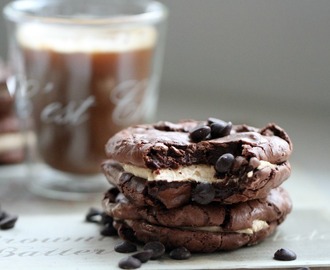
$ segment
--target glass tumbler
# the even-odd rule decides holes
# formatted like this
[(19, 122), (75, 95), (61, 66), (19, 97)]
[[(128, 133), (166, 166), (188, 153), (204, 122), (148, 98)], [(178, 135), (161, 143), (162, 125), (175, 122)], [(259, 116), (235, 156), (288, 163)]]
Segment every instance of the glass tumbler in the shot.
[(9, 59), (14, 76), (9, 81), (8, 86), (15, 97), (17, 112), (21, 121), (22, 131), (28, 142), (27, 159), (29, 186), (32, 191), (43, 196), (59, 199), (74, 200), (84, 199), (96, 193), (103, 192), (108, 185), (100, 170), (100, 164), (106, 158), (104, 148), (107, 141), (113, 134), (129, 125), (151, 121), (156, 109), (164, 47), (167, 10), (163, 4), (154, 1), (128, 0), (95, 0), (91, 1), (71, 0), (20, 0), (9, 3), (3, 10), (8, 25)]

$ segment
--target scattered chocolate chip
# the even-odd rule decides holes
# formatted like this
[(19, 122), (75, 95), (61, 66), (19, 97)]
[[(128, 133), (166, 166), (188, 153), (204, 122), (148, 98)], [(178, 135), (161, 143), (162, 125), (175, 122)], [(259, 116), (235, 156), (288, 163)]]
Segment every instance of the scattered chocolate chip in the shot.
[(120, 192), (116, 187), (112, 187), (114, 188), (111, 188), (107, 191), (106, 196), (112, 201), (114, 201), (118, 194), (120, 194)]
[(17, 215), (13, 215), (9, 214), (1, 209), (1, 204), (0, 207), (0, 229), (2, 230), (6, 230), (10, 229), (14, 227), (18, 218), (18, 216)]
[(141, 261), (141, 263), (144, 263), (151, 259), (152, 255), (153, 255), (153, 251), (151, 250), (145, 250), (141, 251), (137, 253), (132, 255), (132, 257), (133, 257)]
[(103, 225), (112, 224), (113, 222), (113, 218), (105, 213), (104, 211), (101, 215), (101, 219), (100, 223)]
[(213, 201), (213, 200), (215, 196), (215, 191), (212, 185), (208, 183), (198, 183), (192, 193), (192, 200), (200, 204), (204, 204), (202, 205), (208, 204)]
[(161, 242), (157, 241), (151, 241), (153, 242), (149, 242), (144, 245), (143, 250), (151, 250), (153, 254), (152, 255), (150, 259), (153, 260), (160, 258), (165, 252), (165, 247)]
[(6, 215), (6, 213), (1, 211), (1, 208), (0, 211), (0, 220), (2, 220)]
[(0, 222), (0, 229), (2, 230), (6, 230), (10, 229), (14, 227), (16, 222), (18, 218), (19, 217), (15, 215), (11, 215), (5, 212), (2, 212)]
[(98, 209), (92, 207), (92, 209), (91, 207), (86, 215), (85, 219), (87, 222), (96, 223), (100, 223), (102, 218), (102, 211), (101, 211)]
[(114, 236), (118, 235), (117, 230), (113, 227), (112, 223), (108, 223), (108, 225), (107, 223), (103, 229), (102, 229), (100, 233), (102, 234), (100, 235), (107, 236)]
[(133, 241), (136, 239), (135, 233), (132, 228), (124, 226), (119, 226), (117, 233), (117, 234), (122, 235), (127, 239)]
[(206, 139), (210, 134), (211, 132), (211, 128), (209, 126), (203, 125), (202, 126), (198, 126), (194, 128), (191, 130), (189, 135), (191, 140), (195, 142), (199, 142)]
[(191, 253), (190, 252), (187, 248), (183, 247), (179, 247), (174, 249), (169, 253), (170, 258), (177, 260), (185, 260), (190, 258), (191, 257)]
[(104, 236), (114, 236), (118, 235), (117, 231), (113, 226), (113, 218), (104, 212), (92, 207), (89, 210), (85, 217), (85, 222), (95, 223), (103, 226), (101, 229), (100, 234)]
[(228, 172), (229, 168), (230, 169), (234, 162), (235, 158), (232, 154), (228, 153), (224, 154), (217, 160), (215, 165), (215, 169), (217, 172), (222, 173)]
[(116, 252), (123, 253), (131, 253), (137, 251), (137, 246), (134, 244), (128, 241), (124, 241), (120, 243), (115, 246), (114, 249)]
[(282, 249), (277, 250), (274, 255), (274, 259), (276, 260), (287, 261), (295, 260), (297, 258), (296, 254), (292, 251), (288, 249), (284, 248), (280, 248)]
[(310, 268), (308, 267), (302, 267), (300, 268), (296, 269), (298, 270), (310, 270)]
[(136, 269), (140, 267), (142, 263), (141, 262), (141, 261), (131, 256), (129, 256), (124, 258), (119, 261), (118, 266), (122, 269)]

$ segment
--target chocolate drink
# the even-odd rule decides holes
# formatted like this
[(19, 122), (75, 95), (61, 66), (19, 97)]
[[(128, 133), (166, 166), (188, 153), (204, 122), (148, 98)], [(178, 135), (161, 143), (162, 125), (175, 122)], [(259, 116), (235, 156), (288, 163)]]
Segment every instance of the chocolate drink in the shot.
[(46, 164), (58, 170), (78, 174), (92, 174), (100, 172), (100, 164), (104, 157), (104, 146), (109, 137), (124, 127), (144, 120), (147, 109), (146, 99), (150, 95), (148, 86), (151, 71), (155, 40), (155, 30), (149, 27), (126, 30), (110, 30), (102, 29), (97, 31), (77, 29), (73, 32), (67, 32), (63, 29), (29, 29), (36, 26), (31, 26), (20, 29), (19, 36), (27, 77), (27, 92), (32, 103), (34, 124), (37, 137), (37, 145), (40, 157)]

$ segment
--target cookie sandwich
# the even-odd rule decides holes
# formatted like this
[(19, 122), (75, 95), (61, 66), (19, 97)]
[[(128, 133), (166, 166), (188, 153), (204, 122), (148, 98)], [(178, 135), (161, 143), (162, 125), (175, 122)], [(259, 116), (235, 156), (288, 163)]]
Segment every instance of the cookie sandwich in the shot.
[(154, 124), (133, 126), (123, 130), (110, 138), (106, 146), (107, 159), (102, 165), (103, 171), (108, 180), (115, 188), (110, 189), (103, 201), (104, 211), (114, 220), (113, 224), (122, 238), (127, 240), (145, 243), (152, 241), (161, 241), (168, 250), (182, 246), (193, 252), (212, 252), (222, 250), (230, 250), (245, 246), (257, 244), (271, 234), (285, 219), (292, 209), (292, 205), (289, 195), (280, 185), (289, 178), (291, 171), (289, 160), (292, 150), (292, 143), (286, 132), (278, 126), (271, 123), (262, 128), (257, 128), (246, 125), (237, 125), (214, 118), (210, 118), (206, 121), (187, 120), (178, 123), (162, 122)]

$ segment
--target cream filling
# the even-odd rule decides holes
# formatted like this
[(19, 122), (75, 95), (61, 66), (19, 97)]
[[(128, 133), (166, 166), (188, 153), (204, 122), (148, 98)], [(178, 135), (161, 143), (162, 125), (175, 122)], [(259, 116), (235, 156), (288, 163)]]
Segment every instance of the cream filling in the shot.
[(241, 230), (236, 231), (237, 233), (252, 234), (260, 231), (269, 227), (268, 223), (266, 221), (260, 220), (254, 220), (252, 224), (252, 228), (249, 228)]
[(170, 182), (173, 181), (187, 181), (210, 182), (219, 182), (219, 179), (214, 177), (216, 173), (214, 166), (204, 165), (197, 165), (183, 166), (178, 169), (170, 169), (172, 168), (155, 170), (148, 169), (126, 164), (122, 164), (125, 171), (130, 173), (134, 175), (149, 180), (147, 181), (161, 180), (165, 180)]
[[(216, 173), (214, 166), (208, 165), (197, 165), (183, 166), (177, 169), (172, 169), (170, 168), (166, 169), (152, 170), (147, 168), (143, 168), (132, 165), (126, 164), (122, 164), (123, 169), (127, 172), (139, 177), (146, 179), (149, 181), (165, 180), (169, 182), (174, 181), (192, 181), (212, 183), (221, 181), (221, 179), (215, 177)], [(276, 164), (261, 160), (259, 165), (256, 169), (260, 170), (266, 167), (276, 168)], [(248, 178), (253, 176), (253, 171), (247, 173)]]
[(26, 135), (19, 133), (5, 133), (7, 134), (0, 135), (0, 153), (4, 153), (8, 151), (19, 149), (21, 149), (26, 145), (33, 142), (34, 140), (34, 135), (31, 133), (27, 133)]
[[(260, 220), (254, 220), (252, 224), (252, 226), (253, 227), (240, 230), (232, 231), (234, 233), (251, 234), (258, 232), (269, 227), (268, 223), (266, 221)], [(215, 233), (220, 232), (225, 232), (230, 233), (231, 231), (225, 231), (219, 226), (205, 226), (203, 227), (178, 227), (178, 229), (188, 230), (193, 231), (198, 231)], [(124, 221), (128, 223), (129, 226), (131, 224), (131, 220)]]
[[(233, 232), (238, 233), (248, 234), (252, 234), (264, 229), (268, 228), (268, 226), (269, 226), (267, 222), (262, 220), (254, 220), (251, 228), (248, 228), (240, 230), (233, 231)], [(183, 227), (183, 229), (188, 230), (198, 231), (213, 232), (224, 232), (223, 228), (222, 228), (219, 226), (208, 226), (204, 227)]]

